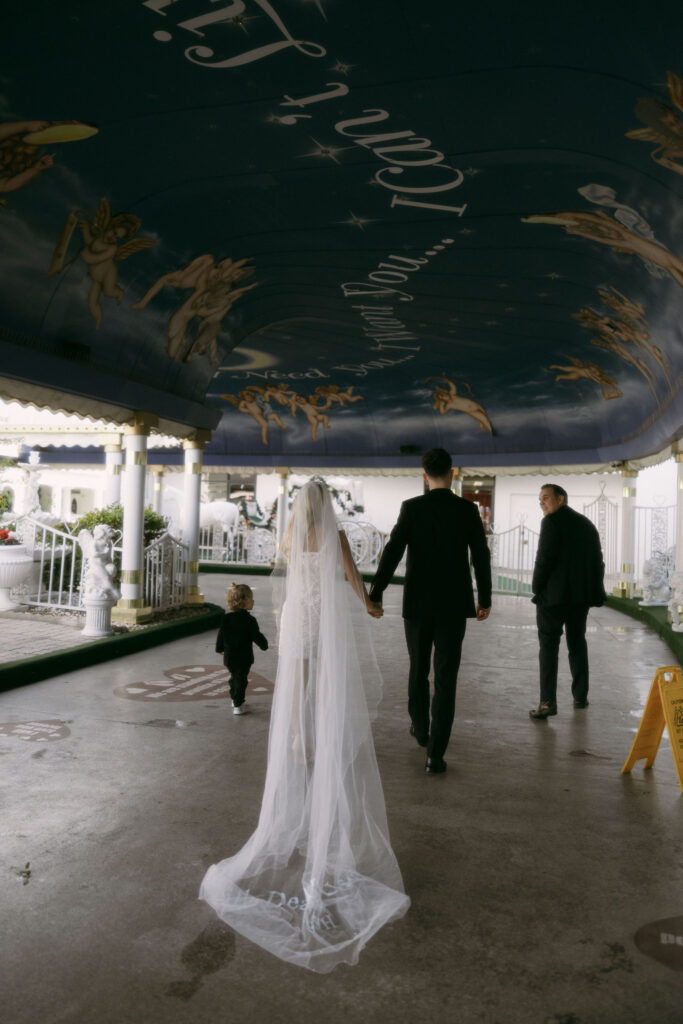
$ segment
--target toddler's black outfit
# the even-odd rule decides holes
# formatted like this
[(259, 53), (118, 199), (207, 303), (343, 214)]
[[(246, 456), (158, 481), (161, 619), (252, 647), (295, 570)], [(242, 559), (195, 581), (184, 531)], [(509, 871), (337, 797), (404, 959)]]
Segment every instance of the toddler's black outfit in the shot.
[(233, 705), (237, 708), (244, 703), (249, 671), (254, 662), (253, 642), (264, 651), (268, 649), (268, 642), (259, 629), (257, 621), (245, 608), (224, 613), (216, 641), (216, 652), (223, 654), (223, 661), (230, 673), (229, 687)]

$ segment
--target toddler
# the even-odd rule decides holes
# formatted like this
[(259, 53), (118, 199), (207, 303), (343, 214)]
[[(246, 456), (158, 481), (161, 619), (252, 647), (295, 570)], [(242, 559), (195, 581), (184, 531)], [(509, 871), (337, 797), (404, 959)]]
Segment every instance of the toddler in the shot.
[(216, 652), (223, 654), (223, 660), (230, 673), (229, 683), (234, 715), (246, 714), (245, 694), (248, 682), (249, 671), (254, 662), (253, 643), (257, 644), (264, 652), (268, 647), (268, 642), (259, 629), (257, 621), (250, 613), (254, 605), (254, 600), (251, 588), (244, 584), (233, 583), (230, 589), (226, 593), (226, 600), (229, 610), (224, 614), (216, 641)]

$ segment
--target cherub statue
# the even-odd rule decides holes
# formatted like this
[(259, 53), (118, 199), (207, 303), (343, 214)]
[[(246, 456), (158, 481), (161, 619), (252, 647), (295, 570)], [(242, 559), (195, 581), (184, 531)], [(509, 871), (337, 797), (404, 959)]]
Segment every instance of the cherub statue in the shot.
[(84, 243), (79, 255), (88, 267), (88, 274), (92, 282), (88, 298), (88, 308), (95, 321), (96, 327), (100, 326), (103, 314), (100, 302), (101, 296), (115, 298), (118, 305), (122, 301), (124, 290), (118, 283), (118, 270), (115, 263), (156, 244), (156, 238), (132, 238), (141, 228), (141, 220), (133, 214), (125, 213), (112, 216), (108, 199), (102, 198), (93, 221), (81, 210), (73, 211), (69, 214), (54, 252), (47, 276), (51, 276), (63, 270), (64, 259), (76, 225), (80, 228)]
[(683, 632), (683, 571), (675, 571), (670, 580), (670, 585), (673, 591), (668, 607), (673, 631), (678, 632)]
[(113, 529), (106, 524), (96, 524), (92, 532), (86, 529), (81, 529), (77, 537), (86, 560), (83, 576), (83, 590), (86, 598), (119, 600), (120, 592), (114, 583), (115, 567), (113, 560)]
[(641, 602), (641, 606), (650, 606), (667, 605), (671, 596), (671, 589), (669, 583), (669, 574), (672, 560), (671, 553), (660, 551), (652, 554), (651, 558), (645, 561), (643, 567), (643, 598)]

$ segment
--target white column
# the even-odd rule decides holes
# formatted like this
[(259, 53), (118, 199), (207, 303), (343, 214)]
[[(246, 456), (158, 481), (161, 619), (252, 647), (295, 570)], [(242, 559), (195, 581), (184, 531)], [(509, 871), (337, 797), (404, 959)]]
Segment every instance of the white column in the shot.
[(165, 467), (156, 465), (152, 467), (153, 479), (153, 497), (152, 506), (154, 511), (160, 515), (162, 506), (162, 496), (163, 478), (165, 474)]
[(200, 591), (198, 581), (199, 565), (198, 561), (202, 463), (204, 446), (209, 437), (208, 432), (197, 430), (193, 438), (183, 441), (185, 459), (184, 466), (184, 487), (182, 540), (188, 550), (187, 594), (186, 601), (188, 605), (200, 605), (204, 603), (204, 598)]
[(451, 490), (457, 495), (461, 497), (463, 488), (462, 473), (460, 467), (453, 467), (453, 477), (451, 485)]
[(284, 536), (288, 518), (288, 484), (290, 471), (288, 467), (278, 467), (277, 471), (280, 478), (277, 499), (276, 535), (277, 553), (279, 554)]
[(675, 571), (683, 571), (683, 442), (677, 442), (674, 446), (674, 455), (677, 465), (677, 496), (676, 519), (676, 533), (675, 556), (674, 567)]
[(622, 488), (621, 547), (621, 556), (619, 581), (614, 590), (615, 596), (630, 598), (633, 594), (635, 582), (635, 569), (634, 565), (635, 551), (635, 519), (636, 487), (629, 482), (638, 476), (637, 471), (622, 468), (621, 473), (624, 483)]
[(118, 443), (105, 443), (105, 468), (106, 474), (103, 501), (105, 506), (121, 503), (121, 486), (124, 457), (120, 437)]
[(134, 424), (126, 426), (125, 441), (125, 458), (122, 487), (123, 523), (121, 574), (121, 597), (111, 615), (118, 621), (139, 622), (151, 616), (151, 608), (145, 606), (144, 597), (143, 560), (144, 505), (147, 456), (148, 421), (143, 415), (137, 415)]

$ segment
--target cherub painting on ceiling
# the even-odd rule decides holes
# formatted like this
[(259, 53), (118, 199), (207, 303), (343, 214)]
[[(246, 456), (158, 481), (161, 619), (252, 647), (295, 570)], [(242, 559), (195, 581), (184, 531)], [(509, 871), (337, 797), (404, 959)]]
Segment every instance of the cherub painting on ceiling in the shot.
[(238, 410), (251, 416), (259, 426), (261, 435), (261, 441), (263, 445), (268, 445), (268, 432), (270, 424), (274, 423), (282, 429), (286, 429), (286, 425), (273, 410), (271, 404), (264, 399), (263, 395), (258, 393), (263, 389), (254, 387), (240, 391), (237, 396), (230, 394), (221, 394), (220, 397), (228, 401), (235, 406)]
[[(444, 381), (447, 386), (436, 385), (434, 392), (434, 407), (442, 416), (449, 412), (462, 412), (472, 417), (478, 424), (481, 430), (487, 431), (493, 435), (493, 429), (489, 419), (483, 407), (471, 397), (469, 398), (459, 394), (455, 382), (444, 375), (438, 377), (428, 377), (425, 383), (433, 380)], [(465, 386), (471, 395), (472, 391), (466, 382)]]
[[(635, 369), (646, 381), (656, 400), (660, 404), (656, 389), (660, 373), (670, 389), (669, 365), (661, 350), (651, 342), (643, 305), (630, 300), (615, 288), (604, 288), (597, 291), (602, 303), (611, 310), (612, 314), (585, 307), (573, 316), (582, 326), (593, 333), (591, 344), (610, 352)], [(605, 393), (605, 384), (612, 382), (615, 387), (617, 381), (596, 367), (605, 379), (600, 381), (597, 375), (580, 374), (600, 382), (605, 399), (620, 396)], [(657, 370), (647, 363), (648, 358), (656, 365)], [(553, 366), (549, 368), (568, 370), (570, 368)], [(556, 379), (575, 379), (570, 377), (557, 377)]]
[(104, 197), (100, 202), (93, 221), (81, 210), (72, 211), (66, 221), (53, 255), (48, 274), (52, 277), (64, 268), (64, 260), (76, 226), (79, 227), (84, 244), (79, 255), (86, 265), (91, 282), (87, 303), (89, 310), (95, 321), (96, 328), (100, 326), (103, 314), (101, 303), (102, 296), (116, 299), (117, 304), (121, 303), (125, 291), (118, 283), (117, 262), (156, 244), (156, 240), (151, 238), (134, 238), (141, 226), (141, 220), (136, 216), (125, 212), (112, 216), (109, 202)]
[(7, 122), (0, 125), (0, 205), (7, 205), (2, 195), (17, 191), (54, 165), (55, 152), (39, 153), (41, 146), (57, 144), (85, 139), (97, 133), (97, 128), (77, 121), (57, 122), (36, 120), (28, 121)]
[(553, 364), (548, 368), (560, 371), (555, 378), (556, 382), (563, 381), (573, 381), (584, 379), (593, 381), (601, 387), (603, 398), (607, 400), (623, 397), (623, 393), (618, 386), (618, 381), (595, 363), (591, 361), (586, 362), (567, 355), (570, 366)]
[(325, 403), (321, 408), (326, 410), (331, 408), (334, 403), (338, 403), (343, 408), (346, 402), (352, 403), (362, 400), (362, 396), (353, 394), (354, 388), (352, 384), (342, 391), (338, 385), (318, 385), (314, 390), (314, 394), (310, 397), (310, 401), (317, 406), (319, 399), (324, 399)]
[(668, 70), (667, 79), (670, 99), (673, 107), (651, 97), (640, 97), (635, 107), (635, 116), (647, 127), (626, 132), (626, 137), (651, 143), (656, 143), (656, 148), (649, 153), (653, 161), (683, 176), (683, 121), (676, 111), (683, 111), (683, 79)]
[[(333, 403), (338, 403), (343, 409), (347, 402), (354, 402), (362, 400), (362, 396), (353, 394), (354, 389), (352, 385), (341, 391), (338, 385), (318, 385), (311, 396), (300, 395), (283, 383), (264, 386), (251, 385), (236, 396), (224, 393), (220, 397), (230, 402), (240, 411), (249, 414), (260, 427), (262, 444), (267, 445), (269, 426), (273, 423), (282, 429), (287, 429), (287, 426), (273, 409), (270, 401), (274, 401), (279, 405), (287, 408), (294, 418), (300, 410), (310, 424), (312, 441), (316, 441), (319, 427), (330, 430), (330, 418), (327, 414)], [(325, 405), (317, 404), (324, 399)]]
[(545, 223), (563, 227), (568, 234), (579, 235), (591, 241), (606, 245), (615, 251), (639, 256), (643, 260), (663, 269), (683, 288), (683, 261), (658, 242), (638, 234), (620, 222), (601, 211), (597, 212), (574, 211), (543, 215), (533, 215), (522, 219), (524, 223)]
[[(249, 278), (254, 272), (254, 268), (246, 266), (248, 259), (236, 261), (227, 258), (216, 264), (214, 257), (208, 253), (195, 258), (187, 266), (163, 275), (151, 286), (143, 298), (131, 307), (136, 310), (142, 310), (166, 286), (193, 291), (189, 297), (177, 308), (168, 321), (166, 340), (166, 351), (170, 358), (177, 361), (190, 362), (194, 356), (208, 354), (209, 362), (213, 365), (217, 359), (217, 340), (222, 320), (240, 296), (255, 287), (257, 282), (237, 288), (237, 284)], [(199, 322), (193, 339), (188, 342), (187, 336), (189, 324), (196, 316)]]

